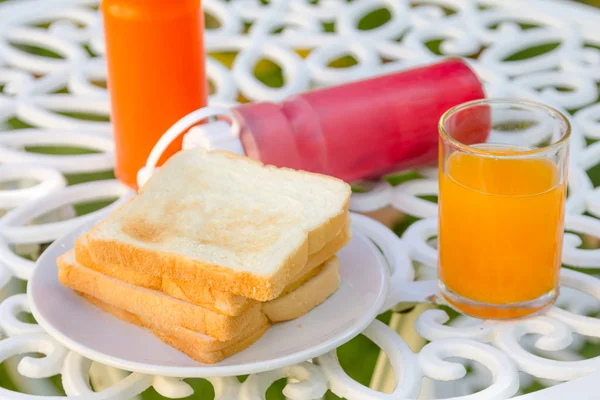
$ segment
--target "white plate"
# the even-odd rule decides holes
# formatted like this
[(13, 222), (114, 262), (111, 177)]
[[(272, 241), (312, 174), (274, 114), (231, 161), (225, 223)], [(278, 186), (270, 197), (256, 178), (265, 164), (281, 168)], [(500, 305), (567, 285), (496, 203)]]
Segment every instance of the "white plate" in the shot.
[(353, 222), (353, 237), (350, 243), (338, 253), (341, 263), (342, 282), (339, 290), (324, 303), (302, 317), (292, 321), (273, 325), (261, 339), (247, 349), (217, 364), (208, 365), (197, 362), (153, 336), (150, 331), (124, 322), (90, 304), (58, 281), (56, 259), (59, 255), (72, 248), (76, 238), (96, 224), (92, 221), (53, 243), (41, 256), (29, 281), (28, 292), (32, 313), (39, 324), (53, 337), (65, 346), (92, 360), (125, 370), (163, 376), (190, 377), (232, 376), (255, 373), (295, 364), (324, 354), (350, 340), (364, 330), (375, 318), (383, 306), (389, 286), (389, 270), (385, 259), (373, 243), (357, 230)]

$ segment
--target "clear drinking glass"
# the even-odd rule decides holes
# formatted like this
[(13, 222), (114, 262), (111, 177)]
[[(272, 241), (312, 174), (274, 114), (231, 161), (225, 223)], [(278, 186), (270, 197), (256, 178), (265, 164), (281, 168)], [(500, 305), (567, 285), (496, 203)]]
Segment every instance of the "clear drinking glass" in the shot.
[[(571, 129), (568, 120), (558, 111), (539, 103), (516, 100), (479, 100), (460, 105), (447, 111), (440, 120), (439, 185), (439, 285), (445, 299), (463, 313), (482, 318), (517, 318), (534, 313), (553, 303), (558, 294), (561, 261), (569, 138)], [(466, 144), (462, 139), (480, 137), (480, 143)]]

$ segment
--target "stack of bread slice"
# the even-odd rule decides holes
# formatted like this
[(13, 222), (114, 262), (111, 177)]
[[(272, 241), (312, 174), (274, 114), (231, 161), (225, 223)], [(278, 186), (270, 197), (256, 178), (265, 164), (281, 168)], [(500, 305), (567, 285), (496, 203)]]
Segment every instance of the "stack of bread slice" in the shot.
[(91, 303), (125, 321), (152, 329), (157, 337), (201, 363), (215, 363), (246, 348), (261, 337), (271, 324), (298, 318), (323, 302), (336, 291), (340, 283), (340, 265), (336, 255), (351, 239), (348, 207), (351, 188), (342, 181), (326, 176), (263, 165), (256, 161), (228, 153), (193, 149), (179, 152), (157, 171), (136, 196), (78, 239), (74, 248), (57, 259), (60, 282), (73, 289)]

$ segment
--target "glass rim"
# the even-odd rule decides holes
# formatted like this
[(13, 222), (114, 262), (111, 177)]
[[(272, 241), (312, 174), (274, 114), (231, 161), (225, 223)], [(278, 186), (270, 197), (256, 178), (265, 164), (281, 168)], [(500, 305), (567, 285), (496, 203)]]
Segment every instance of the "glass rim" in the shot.
[[(475, 155), (508, 158), (512, 158), (527, 157), (533, 155), (541, 154), (567, 145), (572, 132), (572, 126), (568, 118), (562, 113), (556, 109), (540, 102), (521, 99), (507, 98), (497, 98), (495, 99), (481, 99), (469, 101), (455, 106), (447, 110), (440, 118), (438, 125), (439, 136), (454, 146), (459, 150), (466, 153), (470, 153)], [(445, 123), (450, 116), (462, 110), (481, 105), (503, 105), (514, 105), (540, 109), (553, 116), (557, 117), (564, 125), (564, 131), (559, 139), (543, 147), (528, 150), (518, 151), (508, 154), (491, 150), (486, 150), (477, 148), (472, 145), (465, 144), (455, 139), (449, 135), (444, 126)]]

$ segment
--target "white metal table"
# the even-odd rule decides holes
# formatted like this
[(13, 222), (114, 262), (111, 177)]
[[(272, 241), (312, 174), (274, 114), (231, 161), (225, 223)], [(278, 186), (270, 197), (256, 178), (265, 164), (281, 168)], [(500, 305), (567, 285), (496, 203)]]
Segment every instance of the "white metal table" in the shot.
[[(600, 312), (600, 280), (593, 276), (600, 267), (600, 249), (580, 247), (600, 235), (600, 195), (586, 172), (600, 164), (600, 30), (600, 11), (570, 2), (553, 0), (355, 0), (349, 3), (344, 0), (272, 0), (265, 4), (258, 0), (204, 1), (205, 11), (219, 21), (219, 28), (206, 31), (207, 52), (237, 52), (231, 71), (211, 56), (207, 60), (208, 75), (215, 89), (209, 102), (219, 105), (235, 105), (239, 94), (250, 100), (281, 100), (296, 92), (403, 69), (450, 55), (468, 57), (485, 82), (488, 96), (539, 99), (571, 115), (573, 129), (563, 264), (590, 271), (563, 270), (560, 302), (543, 316), (514, 322), (483, 322), (463, 317), (449, 321), (445, 310), (427, 309), (417, 318), (414, 328), (429, 343), (415, 353), (394, 330), (376, 320), (364, 333), (388, 355), (397, 381), (392, 395), (361, 386), (343, 371), (334, 352), (298, 366), (254, 375), (241, 384), (236, 377), (210, 378), (218, 399), (262, 399), (271, 383), (283, 377), (291, 378), (283, 394), (292, 399), (320, 398), (326, 389), (351, 400), (436, 398), (497, 399), (516, 397), (523, 399), (598, 399), (600, 395), (600, 357), (586, 358), (581, 348), (600, 339), (600, 320), (592, 317)], [(125, 197), (129, 191), (115, 180), (96, 180), (67, 186), (65, 175), (95, 173), (112, 169), (113, 159), (108, 97), (106, 92), (102, 34), (96, 0), (12, 0), (0, 4), (0, 180), (0, 290), (3, 300), (0, 307), (0, 361), (34, 352), (46, 357), (12, 359), (6, 364), (16, 385), (26, 392), (59, 397), (47, 378), (60, 374), (67, 396), (85, 400), (132, 399), (151, 386), (166, 398), (188, 397), (193, 391), (186, 382), (171, 378), (131, 374), (96, 364), (60, 346), (36, 324), (23, 322), (18, 315), (29, 310), (26, 295), (19, 292), (18, 279), (27, 280), (35, 263), (26, 257), (104, 210), (77, 217), (73, 204)], [(431, 238), (437, 234), (436, 205), (421, 197), (438, 193), (435, 170), (419, 170), (420, 177), (394, 187), (383, 181), (352, 198), (353, 211), (369, 212), (390, 207), (418, 218), (384, 255), (392, 262), (411, 262), (409, 279), (434, 279), (437, 254)], [(281, 66), (285, 82), (281, 88), (266, 86), (253, 75), (254, 64), (266, 57)], [(366, 14), (387, 7), (392, 17), (384, 24), (368, 31), (358, 29), (358, 23)], [(27, 151), (32, 146), (78, 147), (94, 150), (85, 154), (46, 155)], [(330, 62), (349, 53), (358, 63), (348, 68), (331, 68)], [(0, 398), (20, 400), (43, 398), (1, 389)], [(534, 379), (548, 388), (526, 395), (520, 394)], [(388, 231), (375, 224), (370, 237), (376, 242)], [(524, 59), (517, 54), (533, 47), (536, 54)], [(294, 50), (311, 49), (305, 59)]]

